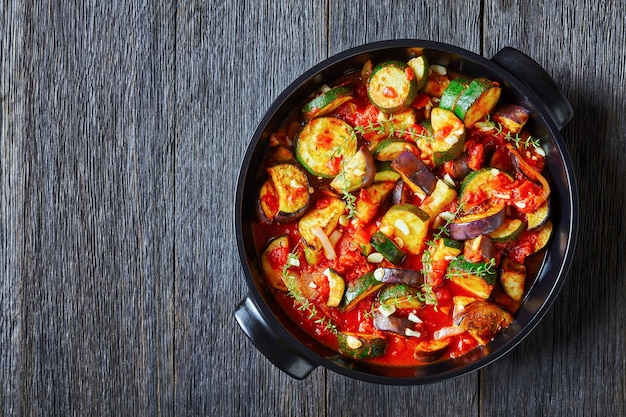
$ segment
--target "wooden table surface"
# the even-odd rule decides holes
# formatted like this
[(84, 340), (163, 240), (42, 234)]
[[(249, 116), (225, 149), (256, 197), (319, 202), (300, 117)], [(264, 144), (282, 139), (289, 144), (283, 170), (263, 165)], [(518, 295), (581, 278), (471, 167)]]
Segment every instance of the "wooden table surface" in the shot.
[[(42, 2), (0, 1), (0, 416), (28, 416), (389, 416), (412, 415), (439, 416), (626, 416), (625, 291), (626, 63), (626, 7), (619, 1), (528, 2), (524, 0), (332, 1), (126, 1)], [(319, 367), (301, 382), (282, 373), (255, 349), (234, 320), (234, 309), (248, 292), (236, 248), (233, 214), (234, 193), (241, 159), (259, 121), (275, 97), (301, 73), (329, 55), (367, 42), (400, 38), (430, 39), (456, 45), (490, 58), (504, 46), (513, 46), (535, 59), (557, 81), (576, 112), (563, 131), (578, 179), (581, 218), (576, 256), (568, 279), (546, 318), (516, 349), (484, 369), (446, 382), (410, 387), (385, 386), (354, 380)]]

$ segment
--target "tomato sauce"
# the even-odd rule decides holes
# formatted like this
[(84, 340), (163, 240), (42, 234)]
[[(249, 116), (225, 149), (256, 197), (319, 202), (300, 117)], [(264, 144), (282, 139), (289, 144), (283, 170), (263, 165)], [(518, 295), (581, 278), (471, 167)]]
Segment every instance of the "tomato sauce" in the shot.
[[(265, 254), (264, 273), (281, 274), (287, 288), (274, 288), (273, 293), (278, 304), (297, 325), (321, 343), (348, 356), (387, 366), (417, 366), (434, 361), (459, 357), (484, 344), (460, 319), (464, 310), (481, 299), (476, 289), (477, 282), (495, 295), (486, 300), (503, 311), (502, 315), (513, 314), (519, 303), (511, 300), (494, 275), (487, 278), (471, 268), (491, 269), (493, 274), (503, 256), (523, 264), (542, 244), (539, 231), (526, 231), (508, 241), (492, 241), (487, 231), (480, 234), (487, 243), (478, 253), (487, 253), (491, 256), (483, 262), (471, 262), (463, 257), (477, 238), (470, 238), (451, 249), (453, 254), (435, 258), (435, 243), (448, 236), (446, 226), (458, 215), (460, 210), (497, 202), (506, 205), (506, 219), (525, 219), (526, 213), (537, 209), (546, 193), (539, 183), (518, 170), (509, 151), (504, 133), (484, 128), (465, 127), (465, 142), (458, 159), (465, 158), (469, 172), (490, 166), (502, 171), (485, 186), (464, 194), (461, 205), (458, 191), (463, 178), (457, 179), (454, 185), (454, 197), (439, 203), (440, 196), (423, 194), (413, 191), (400, 193), (398, 187), (406, 178), (383, 180), (395, 182), (395, 188), (381, 199), (373, 181), (353, 192), (336, 191), (329, 186), (332, 179), (318, 178), (308, 173), (311, 203), (307, 212), (286, 220), (263, 217), (252, 226), (258, 255)], [(355, 129), (359, 146), (368, 148), (377, 167), (391, 161), (376, 161), (375, 147), (384, 138), (394, 137), (412, 144), (419, 144), (416, 138), (430, 135), (423, 122), (439, 98), (425, 92), (418, 93), (410, 107), (413, 117), (404, 126), (369, 102), (366, 81), (355, 75), (339, 81), (337, 85), (352, 85), (354, 97), (325, 115), (345, 121)], [(376, 319), (385, 311), (381, 292), (393, 284), (383, 282), (357, 301), (352, 308), (347, 308), (347, 293), (381, 271), (416, 271), (419, 281), (403, 284), (418, 292), (419, 304), (395, 304), (388, 317), (405, 327), (383, 329)], [(409, 226), (404, 219), (383, 227), (384, 219), (390, 207), (408, 206), (426, 214), (427, 231), (419, 253), (408, 253), (406, 243), (415, 236), (399, 233)], [(297, 110), (271, 138), (266, 164), (272, 164), (271, 149), (282, 146), (294, 154), (293, 139), (305, 123)], [(341, 346), (338, 340), (338, 333), (384, 339), (384, 352), (362, 356), (358, 348)], [(404, 254), (400, 263), (393, 264), (373, 247), (372, 236), (378, 231), (384, 233)], [(454, 159), (436, 167), (426, 151), (419, 155), (440, 182), (454, 169)], [(312, 224), (322, 229), (328, 241), (326, 245), (317, 240), (315, 248), (305, 241), (300, 230)], [(460, 259), (472, 266), (466, 270), (467, 281), (451, 278), (449, 266)], [(332, 132), (323, 132), (315, 139), (321, 154), (331, 154)], [(539, 152), (520, 152), (530, 166), (542, 169), (545, 164)], [(279, 212), (277, 198), (270, 193), (259, 195), (259, 202), (267, 207), (269, 212)], [(339, 198), (346, 203), (346, 211), (338, 216), (322, 213)], [(341, 174), (345, 161), (332, 155), (325, 162), (332, 172)], [(289, 245), (265, 253), (268, 243), (280, 236), (288, 236)], [(351, 213), (350, 204), (375, 214), (364, 222), (359, 220), (358, 213)], [(434, 140), (445, 140), (452, 132), (452, 126), (444, 126), (433, 134)], [(344, 292), (340, 304), (331, 305), (331, 293)], [(434, 90), (445, 84), (445, 76), (436, 75)], [(341, 287), (327, 275), (331, 270), (340, 276)], [(390, 98), (398, 95), (392, 87), (387, 87), (383, 93)], [(300, 223), (311, 213), (321, 213), (307, 223)], [(413, 71), (407, 70), (407, 78), (414, 81)], [(295, 154), (291, 163), (298, 162)], [(358, 343), (367, 343), (367, 337)]]

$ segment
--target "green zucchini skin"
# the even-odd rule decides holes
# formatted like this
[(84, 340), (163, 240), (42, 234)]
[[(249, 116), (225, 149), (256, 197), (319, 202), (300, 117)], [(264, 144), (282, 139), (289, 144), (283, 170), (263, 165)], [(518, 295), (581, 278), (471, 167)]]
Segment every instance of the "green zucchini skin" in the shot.
[(354, 88), (350, 85), (342, 85), (333, 88), (319, 95), (303, 106), (302, 110), (305, 120), (310, 120), (316, 117), (325, 116), (330, 114), (340, 106), (345, 103), (353, 99)]
[(370, 242), (372, 246), (375, 250), (383, 255), (383, 257), (393, 264), (398, 266), (405, 259), (406, 255), (396, 244), (395, 242), (385, 235), (380, 231), (376, 231), (372, 236)]
[(378, 280), (374, 272), (370, 272), (361, 276), (347, 285), (341, 306), (342, 311), (346, 312), (352, 310), (361, 301), (378, 290), (383, 287), (384, 283)]
[(390, 162), (395, 160), (403, 152), (408, 151), (417, 154), (419, 152), (415, 144), (403, 139), (393, 137), (381, 141), (376, 147), (374, 151), (374, 156), (376, 160), (383, 162)]
[(492, 241), (497, 242), (507, 242), (512, 241), (518, 238), (526, 229), (526, 224), (522, 220), (511, 218), (505, 218), (502, 225), (497, 229), (487, 235)]
[(267, 171), (272, 182), (278, 201), (278, 211), (273, 218), (280, 222), (289, 222), (302, 216), (309, 207), (310, 203), (309, 185), (308, 178), (302, 169), (294, 164), (287, 163), (269, 167)]
[(403, 284), (394, 284), (392, 285), (388, 285), (381, 289), (378, 295), (378, 299), (381, 304), (391, 306), (401, 309), (416, 309), (422, 307), (423, 303), (419, 300), (420, 290), (415, 287)]
[(412, 70), (415, 76), (417, 87), (418, 92), (424, 89), (428, 80), (429, 69), (430, 67), (428, 59), (422, 55), (410, 59), (407, 63)]
[(340, 193), (349, 192), (353, 192), (362, 188), (368, 187), (373, 183), (376, 172), (376, 166), (372, 154), (366, 146), (362, 146), (356, 154), (346, 162), (339, 175), (334, 178), (330, 185), (335, 190)]
[(495, 191), (504, 184), (507, 185), (513, 182), (511, 175), (503, 171), (496, 169), (487, 167), (472, 172), (465, 177), (460, 186), (459, 191), (459, 200), (466, 205), (472, 194), (477, 193), (484, 195), (484, 200), (488, 200), (492, 198)]
[(464, 123), (467, 128), (472, 127), (478, 121), (490, 113), (497, 104), (500, 98), (501, 90), (497, 83), (485, 78), (477, 78), (472, 80), (468, 86), (458, 99), (454, 107), (454, 112)]
[(548, 221), (550, 213), (550, 200), (547, 201), (534, 211), (534, 212), (526, 214), (526, 220), (529, 231), (536, 230), (542, 226)]
[(439, 107), (432, 110), (431, 115), (431, 123), (434, 135), (434, 140), (429, 144), (432, 149), (434, 166), (437, 166), (454, 159), (458, 157), (463, 149), (466, 133), (463, 123), (452, 111)]
[(384, 355), (388, 343), (384, 337), (376, 336), (369, 334), (362, 334), (347, 332), (341, 332), (337, 334), (338, 348), (341, 353), (347, 356), (357, 359), (366, 359), (378, 357)]
[(400, 238), (404, 243), (403, 249), (409, 254), (416, 255), (420, 254), (425, 243), (429, 228), (430, 222), (430, 216), (415, 205), (406, 203), (408, 204), (396, 204), (389, 209), (382, 218), (380, 228), (387, 228), (394, 231), (393, 238)]
[(439, 107), (446, 110), (453, 111), (457, 102), (459, 98), (467, 88), (470, 82), (469, 78), (461, 76), (450, 81), (450, 84), (446, 88), (443, 93), (440, 100)]
[(487, 262), (471, 262), (461, 257), (450, 262), (446, 272), (446, 277), (451, 281), (480, 298), (485, 299), (489, 298), (497, 277), (497, 273), (494, 268), (485, 273)]
[(382, 113), (396, 113), (408, 108), (415, 98), (418, 91), (418, 84), (416, 80), (415, 75), (407, 63), (395, 60), (389, 60), (381, 63), (375, 66), (369, 79), (367, 85), (367, 93), (370, 100)]
[(308, 122), (296, 138), (295, 155), (298, 162), (313, 175), (322, 178), (333, 178), (340, 173), (342, 161), (350, 159), (357, 151), (357, 139), (351, 126), (343, 120), (333, 117), (318, 117)]

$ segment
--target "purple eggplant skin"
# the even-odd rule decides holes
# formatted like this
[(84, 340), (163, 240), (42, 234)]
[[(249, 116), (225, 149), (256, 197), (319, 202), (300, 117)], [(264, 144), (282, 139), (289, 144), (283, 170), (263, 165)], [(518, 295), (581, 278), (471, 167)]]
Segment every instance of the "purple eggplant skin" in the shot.
[(392, 168), (401, 175), (404, 181), (419, 188), (428, 195), (432, 193), (436, 186), (437, 178), (419, 158), (413, 153), (409, 151), (402, 151), (391, 164)]
[(408, 185), (400, 178), (396, 183), (396, 184), (392, 192), (392, 204), (404, 204), (409, 202), (411, 195), (412, 197), (412, 192)]
[(526, 108), (515, 104), (505, 104), (493, 110), (492, 119), (498, 123), (511, 133), (519, 133), (528, 121), (530, 113)]
[(456, 181), (460, 181), (466, 177), (471, 171), (471, 169), (469, 166), (469, 155), (467, 152), (463, 152), (457, 159), (451, 161), (452, 169), (450, 174), (452, 179)]
[(392, 332), (404, 336), (406, 335), (406, 330), (411, 328), (413, 324), (411, 321), (405, 318), (390, 316), (388, 317), (376, 311), (374, 314), (374, 326), (379, 330)]
[(423, 362), (433, 362), (439, 359), (447, 349), (450, 343), (450, 339), (444, 339), (440, 340), (426, 340), (418, 344), (414, 353), (414, 357), (419, 360)]
[(475, 214), (474, 213), (457, 218), (449, 224), (449, 232), (452, 239), (463, 241), (474, 238), (480, 235), (489, 233), (501, 226), (505, 218), (505, 206), (493, 206), (481, 213)]
[(310, 202), (305, 206), (295, 212), (292, 213), (280, 211), (275, 215), (275, 220), (280, 223), (288, 223), (296, 220), (303, 216), (308, 210), (310, 206)]
[(420, 271), (411, 269), (393, 268), (381, 267), (376, 270), (375, 273), (376, 274), (380, 273), (377, 271), (382, 271), (382, 275), (379, 280), (386, 284), (397, 284), (418, 285), (422, 285), (424, 282), (424, 276)]
[(473, 302), (466, 306), (464, 310), (454, 317), (454, 324), (460, 326), (472, 334), (480, 344), (484, 346), (513, 321), (512, 315), (494, 303), (487, 300), (479, 300)]
[(464, 245), (464, 254), (467, 259), (472, 262), (488, 262), (496, 256), (496, 247), (492, 240), (487, 235), (481, 235), (466, 241)]

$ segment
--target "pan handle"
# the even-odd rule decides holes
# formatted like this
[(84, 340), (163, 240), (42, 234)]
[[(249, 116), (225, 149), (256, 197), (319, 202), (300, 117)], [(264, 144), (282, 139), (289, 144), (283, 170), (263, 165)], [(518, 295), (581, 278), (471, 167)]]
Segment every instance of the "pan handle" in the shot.
[(534, 60), (518, 50), (510, 47), (505, 47), (498, 52), (491, 60), (510, 72), (529, 88), (543, 101), (546, 111), (560, 131), (573, 117), (573, 108), (566, 97), (549, 74)]
[(239, 304), (235, 311), (236, 320), (247, 336), (257, 348), (262, 353), (277, 367), (292, 377), (298, 379), (305, 379), (316, 366), (286, 344), (284, 340), (274, 331), (271, 328), (262, 316), (258, 308), (255, 303), (251, 298), (247, 297), (244, 301)]

